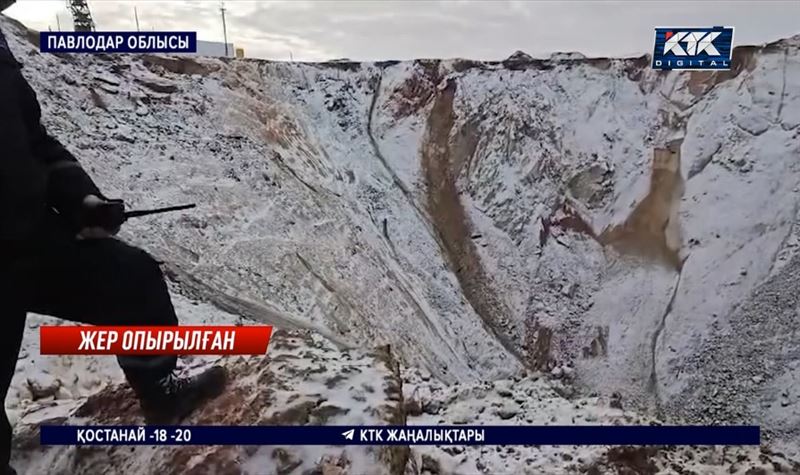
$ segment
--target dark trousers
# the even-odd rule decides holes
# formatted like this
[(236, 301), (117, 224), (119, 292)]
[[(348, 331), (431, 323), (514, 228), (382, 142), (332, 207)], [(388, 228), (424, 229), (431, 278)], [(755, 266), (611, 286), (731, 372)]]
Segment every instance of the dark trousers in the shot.
[[(51, 216), (36, 236), (2, 260), (4, 269), (0, 269), (2, 297), (0, 337), (0, 394), (4, 403), (14, 373), (25, 325), (26, 312), (45, 314), (85, 324), (100, 325), (177, 325), (178, 323), (162, 273), (157, 262), (146, 252), (116, 239), (77, 240)], [(177, 358), (173, 356), (141, 356), (137, 357), (119, 357), (118, 361), (129, 381), (151, 381), (165, 376), (175, 369)], [(0, 412), (0, 472), (9, 463), (12, 430), (4, 408)]]

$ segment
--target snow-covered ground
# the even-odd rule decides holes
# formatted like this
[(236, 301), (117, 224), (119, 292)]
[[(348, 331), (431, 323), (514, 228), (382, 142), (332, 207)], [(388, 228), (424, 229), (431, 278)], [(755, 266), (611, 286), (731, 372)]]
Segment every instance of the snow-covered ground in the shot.
[[(11, 406), (15, 427), (14, 464), (24, 474), (165, 473), (237, 473), (257, 475), (272, 473), (370, 474), (575, 473), (662, 473), (679, 467), (699, 473), (794, 473), (800, 466), (785, 456), (759, 447), (695, 447), (689, 448), (577, 446), (458, 446), (400, 447), (284, 446), (278, 443), (268, 446), (116, 446), (85, 448), (38, 445), (38, 424), (134, 425), (143, 423), (132, 393), (122, 385), (113, 361), (75, 357), (42, 357), (34, 353), (25, 357), (21, 372), (16, 376)], [(659, 424), (653, 417), (642, 417), (624, 407), (618, 395), (610, 397), (576, 397), (570, 379), (574, 374), (565, 368), (555, 380), (540, 374), (522, 374), (512, 379), (447, 385), (420, 368), (401, 368), (389, 346), (369, 350), (341, 348), (311, 331), (279, 330), (274, 334), (267, 357), (182, 358), (181, 367), (189, 373), (214, 363), (227, 367), (233, 379), (223, 395), (189, 417), (184, 424), (267, 425), (333, 424), (338, 425), (534, 424), (539, 425), (602, 424)], [(240, 318), (206, 304), (176, 296), (176, 309), (198, 323), (235, 324)], [(33, 350), (35, 331), (27, 331), (25, 344)], [(34, 316), (30, 323), (56, 323), (49, 318)], [(88, 383), (99, 377), (106, 381)]]
[[(519, 386), (532, 388), (524, 404), (561, 421), (611, 415), (598, 400), (616, 393), (625, 407), (672, 421), (763, 423), (772, 445), (797, 456), (800, 425), (797, 264), (800, 181), (800, 37), (760, 47), (737, 49), (732, 72), (652, 72), (646, 58), (599, 60), (561, 54), (545, 60), (516, 55), (505, 62), (437, 61), (309, 64), (151, 56), (41, 55), (17, 25), (3, 18), (0, 24), (41, 101), (47, 128), (77, 155), (108, 196), (124, 198), (132, 208), (196, 202), (193, 212), (145, 218), (128, 223), (121, 235), (166, 261), (183, 323), (217, 317), (266, 322), (323, 336), (338, 347), (364, 350), (387, 343), (404, 366), (431, 374), (429, 385), (448, 395), (529, 374), (571, 373), (569, 386), (583, 395), (588, 414), (564, 397), (550, 399), (548, 375)], [(54, 401), (77, 401), (121, 377), (112, 359), (45, 359), (37, 355), (32, 328), (8, 404), (21, 415), (32, 409), (26, 376), (55, 384)], [(679, 238), (679, 266), (636, 255), (609, 238), (615, 229), (636, 234), (644, 228), (663, 238), (662, 210), (678, 216), (668, 224)], [(436, 455), (449, 470), (518, 471), (517, 457), (496, 458), (469, 451), (455, 461)], [(664, 172), (653, 166), (654, 149), (682, 139), (667, 189), (658, 189)], [(535, 459), (543, 471), (562, 470), (546, 455)], [(446, 421), (462, 417), (452, 400), (443, 412)], [(487, 408), (475, 422), (494, 421), (494, 409)]]
[[(80, 366), (65, 371), (56, 364), (33, 357), (30, 361), (40, 375), (23, 371), (18, 378), (35, 384), (60, 386), (55, 397), (25, 389), (26, 383), (14, 382), (23, 394), (13, 407), (24, 407), (22, 414), (15, 418), (15, 464), (22, 473), (36, 474), (115, 473), (230, 473), (235, 466), (235, 473), (304, 473), (321, 470), (325, 473), (392, 473), (393, 463), (407, 452), (405, 448), (308, 446), (186, 447), (106, 447), (88, 451), (67, 447), (39, 447), (37, 426), (43, 423), (126, 425), (143, 423), (132, 392), (114, 381), (107, 382), (101, 390), (85, 391), (72, 387), (86, 379), (103, 375), (115, 381), (111, 368)], [(197, 358), (181, 361), (185, 372), (199, 370), (212, 361), (225, 366), (231, 375), (231, 381), (224, 394), (191, 415), (186, 424), (210, 425), (300, 425), (304, 424), (377, 425), (398, 424), (402, 399), (399, 373), (388, 349), (354, 352), (340, 349), (322, 337), (308, 332), (278, 330), (272, 339), (268, 357)], [(239, 319), (205, 304), (178, 298), (176, 308), (196, 318), (198, 323), (233, 324)], [(42, 372), (55, 378), (53, 384), (43, 378)], [(72, 357), (70, 363), (79, 363), (81, 359)]]

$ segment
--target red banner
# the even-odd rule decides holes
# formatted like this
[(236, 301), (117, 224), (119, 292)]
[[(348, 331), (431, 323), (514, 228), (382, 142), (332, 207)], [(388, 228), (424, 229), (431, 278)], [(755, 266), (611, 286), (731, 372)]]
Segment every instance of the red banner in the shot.
[(231, 355), (265, 355), (272, 330), (272, 326), (40, 326), (40, 346), (42, 355)]

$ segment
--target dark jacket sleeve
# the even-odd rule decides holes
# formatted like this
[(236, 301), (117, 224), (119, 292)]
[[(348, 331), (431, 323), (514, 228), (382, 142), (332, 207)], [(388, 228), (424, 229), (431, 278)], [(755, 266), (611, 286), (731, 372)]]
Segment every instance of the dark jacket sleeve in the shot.
[(44, 164), (34, 157), (30, 149), (29, 136), (19, 98), (20, 71), (18, 65), (11, 54), (0, 30), (0, 239), (4, 244), (24, 240), (41, 217), (46, 206), (47, 174)]
[(35, 93), (22, 74), (20, 65), (12, 55), (2, 31), (0, 31), (0, 152), (0, 226), (0, 239), (19, 239), (39, 217), (44, 206), (53, 207), (72, 224), (77, 226), (83, 199), (90, 194), (101, 195), (97, 187), (79, 164), (73, 155), (48, 133), (41, 122), (41, 110)]
[(79, 211), (84, 197), (91, 194), (102, 196), (98, 188), (69, 151), (47, 132), (41, 121), (41, 110), (34, 91), (20, 73), (19, 77), (20, 105), (28, 134), (29, 145), (32, 155), (44, 165), (47, 173), (47, 202), (73, 221)]

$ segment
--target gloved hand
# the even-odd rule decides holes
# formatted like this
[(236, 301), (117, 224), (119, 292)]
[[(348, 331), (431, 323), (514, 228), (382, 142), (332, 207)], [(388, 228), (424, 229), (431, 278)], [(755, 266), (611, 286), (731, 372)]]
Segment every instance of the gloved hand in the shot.
[(125, 220), (124, 211), (124, 202), (121, 200), (109, 200), (101, 198), (95, 195), (89, 195), (84, 198), (80, 215), (80, 222), (81, 230), (78, 234), (78, 239), (88, 239), (107, 238), (117, 234), (122, 224)]

